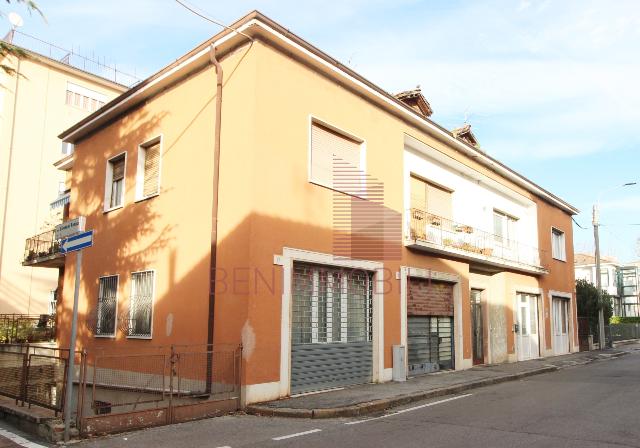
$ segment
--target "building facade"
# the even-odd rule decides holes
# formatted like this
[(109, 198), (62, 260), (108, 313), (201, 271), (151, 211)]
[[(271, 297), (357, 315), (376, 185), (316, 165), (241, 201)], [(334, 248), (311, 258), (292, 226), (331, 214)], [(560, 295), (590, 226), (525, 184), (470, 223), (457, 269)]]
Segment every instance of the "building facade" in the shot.
[[(511, 362), (578, 350), (571, 217), (578, 210), (431, 121), (422, 100), (410, 104), (389, 94), (256, 11), (232, 25), (241, 32), (222, 32), (66, 131), (59, 137), (75, 145), (72, 164), (70, 217), (83, 216), (95, 235), (94, 247), (85, 250), (80, 289), (80, 345), (89, 348), (124, 348), (134, 351), (150, 345), (189, 344), (243, 344), (242, 397), (248, 403), (351, 384), (391, 381), (395, 345), (406, 354), (405, 375), (416, 375), (444, 369), (465, 369), (480, 363)], [(69, 322), (75, 269), (74, 256), (66, 257), (60, 318)], [(59, 337), (61, 346), (70, 342), (66, 326)]]
[[(625, 263), (621, 263), (612, 257), (601, 257), (601, 288), (609, 294), (613, 298), (614, 306), (613, 315), (621, 317), (640, 317), (640, 262)], [(596, 285), (596, 272), (595, 257), (589, 254), (579, 253), (575, 255), (575, 275), (576, 279), (584, 279)]]
[[(47, 232), (62, 220), (64, 206), (68, 199), (65, 174), (54, 167), (54, 163), (70, 155), (73, 146), (62, 145), (57, 135), (60, 131), (88, 115), (124, 91), (125, 87), (61, 61), (41, 55), (24, 47), (26, 57), (8, 59), (2, 62), (16, 70), (16, 75), (0, 72), (0, 178), (0, 281), (0, 313), (43, 314), (51, 312), (55, 306), (55, 292), (58, 282), (58, 266), (48, 269), (34, 269), (29, 262), (25, 263), (25, 239), (42, 234), (41, 238), (50, 238)], [(33, 256), (37, 255), (38, 249), (37, 239), (32, 241)], [(8, 35), (14, 38), (15, 32)]]

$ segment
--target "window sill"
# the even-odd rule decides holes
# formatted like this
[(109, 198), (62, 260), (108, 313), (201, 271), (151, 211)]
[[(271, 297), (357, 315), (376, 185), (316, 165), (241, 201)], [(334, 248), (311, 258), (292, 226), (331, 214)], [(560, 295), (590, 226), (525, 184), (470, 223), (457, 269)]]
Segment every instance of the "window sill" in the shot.
[(565, 263), (566, 263), (566, 259), (562, 259), (555, 257), (552, 256), (552, 257), (554, 260), (559, 261)]
[(95, 338), (108, 339), (114, 339), (116, 338), (116, 334), (106, 335), (99, 334), (101, 335), (95, 334), (94, 335)]
[(148, 196), (135, 199), (135, 201), (133, 202), (137, 203), (142, 202), (147, 200), (152, 199), (159, 196), (160, 194), (159, 192)]
[(151, 340), (152, 338), (152, 336), (126, 336), (127, 339), (132, 339), (147, 340)]
[(103, 210), (103, 214), (109, 213), (109, 212), (120, 209), (124, 207), (124, 204), (118, 206), (106, 209)]

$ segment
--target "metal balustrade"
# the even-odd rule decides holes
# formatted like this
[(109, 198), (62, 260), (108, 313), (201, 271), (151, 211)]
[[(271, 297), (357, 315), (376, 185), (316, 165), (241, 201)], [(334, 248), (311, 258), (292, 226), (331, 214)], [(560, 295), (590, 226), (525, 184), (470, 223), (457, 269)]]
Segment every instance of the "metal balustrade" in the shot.
[(544, 262), (547, 258), (544, 252), (537, 248), (478, 229), (466, 224), (460, 223), (419, 209), (411, 208), (409, 212), (409, 222), (408, 237), (418, 243), (427, 243), (434, 246), (441, 250), (457, 254), (464, 254), (480, 261), (484, 260), (490, 262), (526, 267), (527, 269), (544, 270)]
[(59, 242), (55, 237), (55, 230), (51, 230), (26, 239), (23, 265), (30, 265), (39, 264), (43, 262), (49, 262), (53, 260), (62, 258), (65, 256), (59, 252), (60, 246)]

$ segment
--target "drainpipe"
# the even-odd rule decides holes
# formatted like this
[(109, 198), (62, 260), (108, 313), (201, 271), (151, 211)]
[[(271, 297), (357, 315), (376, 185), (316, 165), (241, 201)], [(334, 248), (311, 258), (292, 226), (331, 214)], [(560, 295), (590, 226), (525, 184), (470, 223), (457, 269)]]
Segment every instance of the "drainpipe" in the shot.
[(216, 56), (216, 48), (211, 44), (210, 51), (210, 61), (214, 65), (217, 77), (216, 86), (216, 105), (214, 145), (214, 160), (212, 214), (212, 227), (211, 234), (209, 284), (209, 300), (207, 334), (207, 372), (206, 391), (208, 395), (211, 391), (211, 387), (213, 368), (214, 321), (215, 313), (216, 271), (217, 241), (218, 213), (220, 158), (221, 124), (222, 95), (223, 79), (223, 69)]

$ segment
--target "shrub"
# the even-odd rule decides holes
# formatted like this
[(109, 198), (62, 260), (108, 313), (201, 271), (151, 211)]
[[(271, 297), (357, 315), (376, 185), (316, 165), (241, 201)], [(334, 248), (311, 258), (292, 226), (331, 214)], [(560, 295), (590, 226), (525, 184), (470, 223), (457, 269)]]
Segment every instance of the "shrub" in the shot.
[(615, 316), (610, 319), (610, 323), (613, 324), (629, 324), (640, 323), (640, 317), (625, 317)]

